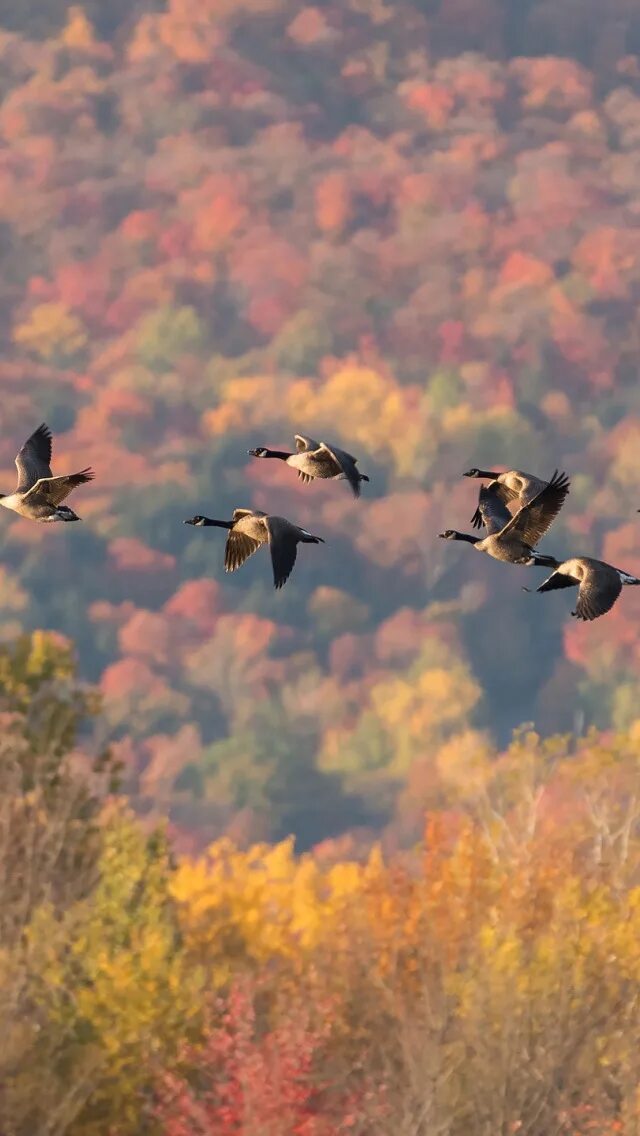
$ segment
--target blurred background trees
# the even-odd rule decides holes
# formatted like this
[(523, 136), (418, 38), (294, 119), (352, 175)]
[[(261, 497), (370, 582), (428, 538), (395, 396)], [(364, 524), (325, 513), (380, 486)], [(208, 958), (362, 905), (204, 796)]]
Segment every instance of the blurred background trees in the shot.
[[(297, 4), (290, 0), (57, 4), (0, 5), (0, 347), (2, 488), (13, 485), (13, 456), (24, 437), (45, 418), (54, 430), (57, 466), (93, 464), (98, 474), (78, 505), (85, 522), (64, 533), (4, 517), (0, 618), (0, 1130), (3, 1136), (232, 1133), (237, 1136), (343, 1133), (446, 1136), (634, 1134), (638, 1128), (637, 887), (638, 597), (631, 593), (593, 627), (574, 625), (565, 596), (523, 596), (524, 576), (436, 541), (442, 528), (467, 524), (476, 504), (464, 468), (515, 465), (543, 475), (560, 466), (572, 475), (571, 495), (546, 550), (600, 555), (640, 573), (638, 395), (640, 27), (633, 3), (560, 0)], [(216, 533), (186, 532), (181, 520), (197, 511), (223, 516), (238, 504), (279, 511), (326, 537), (326, 548), (276, 595), (259, 560), (227, 579)], [(357, 506), (341, 485), (300, 486), (287, 470), (247, 458), (250, 445), (287, 446), (298, 429), (353, 449), (371, 480)]]

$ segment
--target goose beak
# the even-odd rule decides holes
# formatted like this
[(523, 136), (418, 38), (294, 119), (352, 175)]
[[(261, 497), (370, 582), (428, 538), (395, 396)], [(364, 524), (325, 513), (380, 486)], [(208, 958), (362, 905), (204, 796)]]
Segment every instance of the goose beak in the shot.
[(255, 449), (249, 449), (247, 452), (248, 456), (257, 456), (257, 453)]

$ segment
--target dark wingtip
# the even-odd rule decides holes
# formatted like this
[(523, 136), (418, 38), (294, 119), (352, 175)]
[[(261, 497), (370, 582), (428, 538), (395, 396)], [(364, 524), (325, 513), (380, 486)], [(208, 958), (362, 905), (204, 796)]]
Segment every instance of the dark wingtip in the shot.
[(361, 480), (366, 482), (370, 482), (370, 478), (366, 475), (362, 474), (360, 476)]
[(473, 527), (478, 529), (482, 527), (482, 517), (479, 508), (477, 508), (472, 517), (470, 522)]

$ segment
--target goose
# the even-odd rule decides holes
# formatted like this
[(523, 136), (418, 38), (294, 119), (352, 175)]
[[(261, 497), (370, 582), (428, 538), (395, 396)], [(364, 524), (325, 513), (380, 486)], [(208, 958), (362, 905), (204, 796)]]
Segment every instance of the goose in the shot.
[(43, 422), (30, 436), (19, 451), (15, 459), (18, 475), (16, 490), (10, 495), (0, 494), (0, 505), (34, 521), (43, 522), (71, 522), (81, 520), (75, 512), (61, 503), (76, 486), (91, 481), (95, 475), (89, 467), (77, 473), (53, 477), (50, 466), (52, 451), (52, 435), (47, 425)]
[(557, 559), (535, 552), (535, 545), (545, 534), (558, 514), (569, 490), (569, 481), (566, 474), (555, 471), (551, 479), (528, 504), (522, 507), (515, 515), (511, 515), (502, 499), (496, 486), (481, 487), (479, 498), (479, 509), (488, 534), (483, 538), (449, 529), (438, 535), (444, 539), (465, 541), (474, 545), (477, 550), (482, 551), (499, 560), (526, 566), (534, 565), (556, 567)]
[(281, 588), (289, 577), (296, 560), (298, 543), (316, 544), (324, 542), (323, 538), (312, 535), (308, 531), (293, 524), (283, 517), (268, 515), (263, 512), (248, 509), (236, 508), (233, 512), (231, 521), (218, 520), (198, 515), (183, 522), (198, 527), (216, 526), (229, 530), (225, 551), (225, 571), (232, 572), (239, 568), (263, 543), (270, 546), (275, 589)]
[(356, 498), (360, 495), (360, 483), (364, 481), (368, 482), (369, 478), (357, 469), (357, 458), (333, 445), (329, 445), (306, 436), (295, 434), (296, 452), (292, 453), (260, 447), (247, 451), (252, 457), (280, 459), (298, 471), (298, 476), (307, 483), (316, 478), (325, 479), (347, 479)]
[[(549, 482), (519, 470), (510, 470), (503, 473), (498, 473), (472, 468), (464, 473), (463, 477), (478, 478), (488, 478), (492, 480), (488, 487), (506, 504), (517, 499), (520, 507), (529, 503)], [(470, 520), (474, 528), (481, 528), (483, 523), (480, 510), (478, 507)]]
[[(586, 557), (575, 557), (561, 562), (555, 561), (555, 571), (534, 591), (545, 592), (557, 589), (578, 586), (578, 597), (575, 610), (571, 612), (572, 616), (584, 621), (591, 621), (603, 615), (611, 609), (621, 592), (623, 585), (640, 585), (640, 579), (597, 559)], [(532, 591), (526, 587), (524, 591)]]

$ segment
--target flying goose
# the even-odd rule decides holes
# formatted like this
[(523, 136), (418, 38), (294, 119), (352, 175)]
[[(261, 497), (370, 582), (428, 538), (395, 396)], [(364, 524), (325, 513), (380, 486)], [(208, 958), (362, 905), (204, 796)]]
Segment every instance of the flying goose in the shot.
[(570, 614), (581, 620), (590, 621), (600, 617), (611, 609), (621, 592), (623, 585), (640, 585), (640, 579), (614, 567), (605, 562), (589, 557), (575, 557), (562, 562), (555, 561), (555, 570), (535, 591), (546, 592), (557, 589), (578, 586), (578, 597), (575, 610)]
[(496, 559), (515, 564), (554, 567), (558, 564), (557, 559), (535, 552), (535, 545), (545, 534), (562, 507), (569, 489), (569, 481), (566, 475), (555, 471), (551, 479), (528, 504), (524, 506), (514, 515), (510, 514), (496, 486), (481, 487), (478, 506), (488, 535), (483, 538), (448, 530), (438, 535), (444, 539), (465, 541), (474, 545), (477, 550), (485, 552)]
[[(472, 468), (464, 473), (463, 477), (478, 478), (488, 478), (492, 481), (487, 488), (492, 489), (499, 499), (506, 504), (517, 499), (520, 507), (529, 503), (549, 483), (537, 477), (518, 470), (512, 470), (501, 473), (496, 473)], [(479, 506), (471, 518), (472, 527), (481, 528), (483, 523)]]
[(77, 473), (53, 477), (50, 466), (52, 450), (52, 436), (48, 426), (43, 423), (31, 434), (18, 453), (15, 460), (18, 474), (18, 481), (15, 491), (9, 495), (0, 495), (0, 505), (30, 519), (41, 522), (76, 521), (81, 520), (74, 511), (61, 503), (76, 486), (90, 481), (95, 475), (89, 467)]
[(232, 572), (239, 568), (263, 543), (270, 546), (275, 588), (281, 588), (289, 577), (296, 560), (298, 543), (324, 543), (323, 539), (313, 535), (282, 517), (268, 515), (263, 512), (237, 508), (233, 512), (231, 521), (217, 520), (197, 515), (183, 523), (199, 527), (214, 526), (229, 530), (225, 548), (225, 571)]
[(356, 498), (360, 495), (360, 483), (370, 479), (357, 469), (357, 458), (335, 446), (316, 441), (309, 437), (295, 434), (296, 453), (281, 451), (260, 447), (248, 451), (248, 455), (260, 458), (272, 458), (281, 460), (298, 471), (298, 476), (306, 483), (316, 478), (325, 479), (347, 479)]

